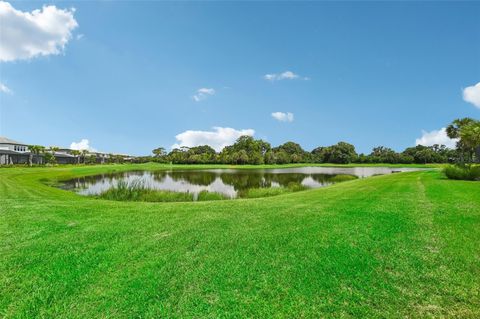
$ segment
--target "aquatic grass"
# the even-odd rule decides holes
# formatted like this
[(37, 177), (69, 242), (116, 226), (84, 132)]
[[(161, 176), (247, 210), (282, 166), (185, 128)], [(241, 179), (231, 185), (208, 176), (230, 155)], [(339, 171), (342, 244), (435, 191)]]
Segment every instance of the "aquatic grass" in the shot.
[(308, 188), (303, 185), (297, 183), (291, 182), (293, 183), (289, 183), (287, 187), (280, 186), (280, 187), (255, 188), (238, 191), (238, 198), (253, 198), (268, 197), (280, 195), (305, 190)]
[(226, 195), (221, 193), (216, 192), (212, 192), (205, 190), (204, 190), (200, 192), (197, 197), (197, 201), (203, 201), (222, 200), (229, 199), (231, 198)]
[(237, 196), (240, 198), (257, 198), (275, 196), (292, 192), (288, 188), (282, 187), (271, 187), (267, 188), (253, 188), (242, 190), (237, 191)]
[(103, 192), (95, 197), (109, 200), (126, 201), (160, 202), (170, 202), (193, 201), (193, 194), (186, 192), (177, 192), (160, 190), (150, 189), (146, 186), (144, 182), (140, 180), (135, 180), (128, 182), (124, 180), (120, 180), (116, 185)]

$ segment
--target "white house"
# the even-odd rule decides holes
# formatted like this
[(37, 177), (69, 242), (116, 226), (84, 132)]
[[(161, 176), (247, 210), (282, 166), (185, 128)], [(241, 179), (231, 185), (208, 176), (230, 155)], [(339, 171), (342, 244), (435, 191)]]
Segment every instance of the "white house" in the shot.
[[(30, 151), (27, 144), (15, 141), (5, 137), (0, 137), (0, 165), (27, 164), (31, 155)], [(65, 148), (61, 148), (53, 153), (58, 164), (73, 164), (77, 162), (77, 157), (73, 154), (71, 149)], [(104, 163), (114, 154), (110, 154), (98, 152), (88, 152), (89, 156), (96, 156), (96, 163)], [(35, 164), (44, 164), (44, 154), (32, 154), (32, 162)], [(124, 161), (130, 161), (134, 158), (127, 155), (117, 155), (115, 156), (122, 156)]]

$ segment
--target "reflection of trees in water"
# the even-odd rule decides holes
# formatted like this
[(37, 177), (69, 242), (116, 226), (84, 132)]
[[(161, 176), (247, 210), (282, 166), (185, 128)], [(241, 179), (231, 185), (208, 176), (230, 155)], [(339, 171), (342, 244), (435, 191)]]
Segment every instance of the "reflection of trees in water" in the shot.
[(129, 172), (124, 172), (110, 173), (97, 175), (85, 176), (77, 178), (67, 183), (72, 183), (77, 188), (83, 188), (97, 184), (100, 182), (105, 183), (112, 184), (116, 180), (124, 179), (130, 176), (138, 176), (140, 177), (144, 175), (144, 171), (131, 171)]
[(291, 186), (293, 184), (301, 184), (302, 182), (308, 175), (300, 173), (285, 173), (281, 174), (269, 173), (265, 173), (265, 180), (269, 181), (270, 185), (273, 182), (278, 183), (280, 186), (285, 187)]
[(313, 180), (321, 184), (330, 183), (332, 182), (330, 180), (336, 175), (324, 174), (312, 174), (311, 176)]
[(216, 175), (214, 172), (200, 171), (172, 171), (167, 174), (175, 181), (185, 181), (191, 184), (196, 185), (203, 186), (207, 186), (213, 183), (216, 179)]
[(328, 184), (341, 182), (350, 180), (359, 178), (358, 177), (358, 176), (350, 174), (338, 174), (334, 175), (322, 174), (311, 174), (312, 178), (317, 182), (318, 182), (322, 184)]
[(258, 173), (237, 172), (239, 173), (224, 173), (220, 174), (220, 179), (221, 177), (223, 183), (229, 185), (233, 186), (235, 190), (241, 190), (251, 188), (270, 187), (272, 183), (266, 182), (263, 178), (263, 174)]
[(146, 177), (147, 179), (152, 178), (156, 182), (161, 183), (165, 182), (167, 175), (175, 181), (179, 181), (199, 186), (209, 186), (219, 177), (225, 185), (233, 186), (236, 191), (254, 188), (268, 188), (277, 185), (284, 187), (290, 187), (302, 184), (306, 178), (310, 177), (316, 182), (324, 185), (336, 182), (334, 177), (337, 175), (321, 174), (289, 173), (276, 173), (257, 171), (253, 172), (249, 171), (223, 172), (219, 173), (210, 171), (155, 171), (151, 172), (139, 171), (121, 172), (90, 176), (86, 176), (78, 178), (67, 183), (77, 188), (85, 188), (100, 183), (114, 184), (114, 180), (120, 180), (137, 176), (140, 178)]
[(154, 171), (156, 172), (152, 172), (152, 176), (153, 180), (160, 183), (163, 182), (163, 181), (167, 175), (167, 172), (165, 171)]
[(239, 172), (237, 173), (222, 173), (220, 176), (223, 182), (224, 183), (233, 186), (235, 190), (242, 190), (252, 188), (265, 188), (272, 187), (272, 184), (277, 184), (284, 187), (288, 187), (294, 184), (300, 185), (307, 175), (300, 173), (292, 173), (278, 174), (274, 173), (254, 172), (256, 173), (248, 172)]
[(103, 175), (86, 176), (80, 177), (73, 180), (73, 184), (75, 185), (75, 188), (84, 188), (98, 183), (99, 182), (103, 181), (107, 178), (104, 173)]

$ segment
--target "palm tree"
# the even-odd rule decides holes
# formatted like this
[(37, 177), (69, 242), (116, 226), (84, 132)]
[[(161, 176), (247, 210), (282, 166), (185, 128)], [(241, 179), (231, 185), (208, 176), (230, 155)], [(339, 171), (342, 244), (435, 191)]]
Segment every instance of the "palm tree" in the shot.
[(480, 121), (475, 121), (462, 127), (459, 134), (460, 135), (460, 139), (465, 146), (470, 149), (474, 150), (477, 163), (480, 162)]
[(55, 152), (58, 152), (59, 148), (60, 147), (54, 146), (50, 146), (49, 149), (52, 154), (55, 154)]
[(456, 144), (458, 150), (460, 154), (460, 162), (463, 164), (465, 161), (465, 155), (467, 156), (467, 160), (470, 161), (472, 157), (472, 148), (467, 146), (462, 139), (460, 133), (463, 128), (468, 125), (472, 123), (477, 122), (474, 119), (466, 117), (461, 119), (455, 119), (446, 129), (447, 136), (452, 139), (459, 139)]
[(29, 145), (28, 148), (30, 153), (29, 156), (29, 165), (32, 166), (33, 164), (33, 159), (34, 155), (36, 156), (37, 160), (37, 165), (38, 163), (38, 155), (44, 151), (45, 149), (45, 147), (38, 145)]
[(71, 153), (74, 157), (75, 156), (77, 164), (81, 163), (80, 162), (80, 156), (78, 156), (82, 153), (78, 150), (72, 150)]
[(82, 156), (83, 160), (84, 165), (86, 161), (86, 156), (89, 152), (88, 150), (84, 149), (85, 150), (81, 150), (81, 151)]
[(56, 163), (56, 159), (55, 154), (59, 149), (59, 147), (54, 146), (50, 146), (48, 150), (48, 160), (47, 157), (47, 153), (45, 156), (46, 161), (50, 163), (50, 164), (54, 164)]
[(33, 164), (33, 154), (36, 153), (37, 149), (37, 146), (35, 145), (28, 145), (29, 155), (29, 166), (32, 166)]
[[(39, 149), (37, 155), (37, 159), (40, 154), (44, 154), (45, 152), (45, 147), (43, 146), (39, 146)], [(41, 164), (44, 164), (41, 158), (40, 159), (41, 163), (42, 162)]]
[(460, 137), (460, 131), (463, 126), (470, 124), (475, 121), (474, 119), (466, 117), (466, 118), (459, 119), (455, 119), (446, 129), (447, 136), (452, 139), (455, 139)]

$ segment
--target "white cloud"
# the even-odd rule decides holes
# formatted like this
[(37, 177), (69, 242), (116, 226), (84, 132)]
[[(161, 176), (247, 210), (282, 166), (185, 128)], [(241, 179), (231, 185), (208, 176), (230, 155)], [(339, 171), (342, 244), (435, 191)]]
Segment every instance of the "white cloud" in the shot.
[(289, 80), (300, 79), (305, 80), (309, 80), (309, 78), (307, 77), (303, 77), (290, 71), (286, 71), (282, 73), (280, 73), (268, 74), (264, 75), (264, 79), (270, 81)]
[(174, 148), (179, 148), (183, 146), (190, 147), (198, 146), (203, 145), (209, 145), (217, 151), (221, 151), (225, 146), (231, 145), (241, 136), (246, 135), (253, 136), (255, 132), (253, 129), (247, 129), (237, 130), (232, 128), (224, 127), (212, 127), (213, 131), (198, 131), (188, 130), (177, 135), (175, 137), (178, 142), (171, 147)]
[(455, 148), (457, 140), (458, 139), (451, 139), (447, 136), (446, 132), (446, 128), (442, 128), (439, 130), (433, 130), (429, 132), (422, 130), (422, 135), (421, 137), (416, 139), (416, 145), (433, 146), (431, 145), (437, 144), (441, 145), (441, 144), (445, 145), (450, 148)]
[(59, 9), (52, 5), (42, 7), (31, 12), (24, 12), (16, 9), (8, 2), (0, 1), (0, 24), (1, 30), (0, 53), (0, 61), (13, 61), (23, 59), (29, 59), (38, 56), (54, 55), (62, 53), (66, 45), (72, 36), (72, 31), (79, 25), (74, 18), (75, 9)]
[(275, 119), (282, 122), (292, 122), (294, 119), (294, 114), (289, 112), (286, 113), (282, 112), (275, 112), (270, 115)]
[(480, 108), (480, 82), (476, 84), (477, 85), (466, 87), (463, 91), (463, 98), (465, 101), (470, 103), (479, 108)]
[(2, 92), (8, 94), (13, 94), (12, 90), (5, 85), (6, 84), (0, 83), (0, 92)]
[(212, 88), (201, 88), (197, 90), (195, 95), (193, 95), (193, 97), (194, 101), (198, 102), (205, 99), (209, 96), (211, 96), (215, 94), (217, 92)]
[(70, 145), (70, 149), (75, 150), (87, 150), (92, 152), (96, 152), (96, 149), (92, 148), (89, 144), (89, 140), (87, 139), (81, 139), (81, 141), (79, 142), (72, 142)]

